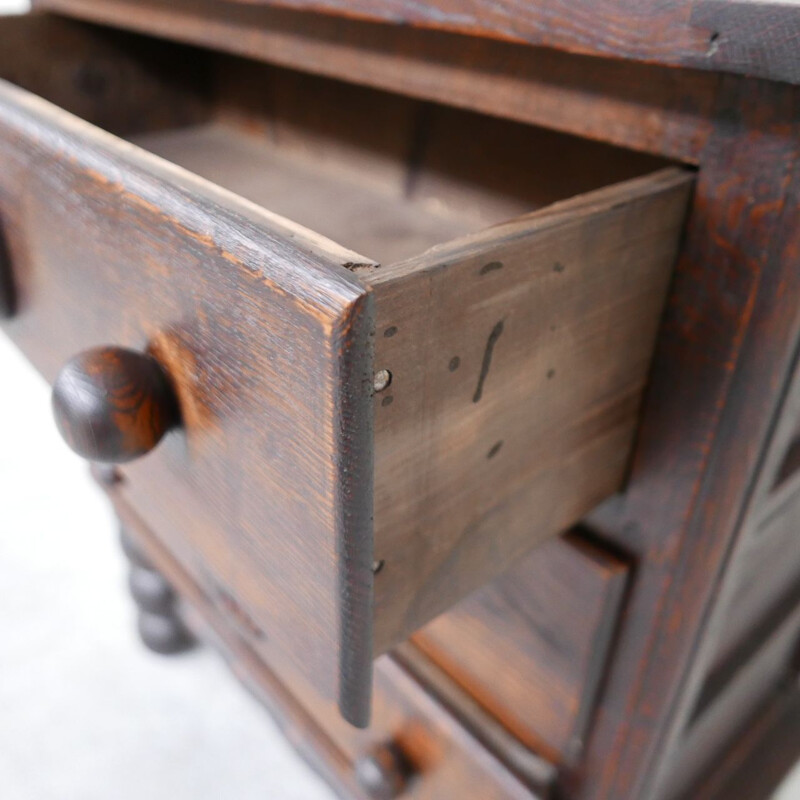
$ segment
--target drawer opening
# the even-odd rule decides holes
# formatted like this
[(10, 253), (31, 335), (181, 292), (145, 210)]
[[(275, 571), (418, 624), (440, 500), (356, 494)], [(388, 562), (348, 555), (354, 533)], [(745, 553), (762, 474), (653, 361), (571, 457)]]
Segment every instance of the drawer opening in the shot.
[[(52, 58), (53, 71), (24, 67), (32, 63), (21, 54), (6, 77), (88, 121), (383, 265), (415, 256), (433, 246), (511, 219), (575, 195), (649, 173), (667, 165), (666, 160), (561, 133), (217, 53), (81, 23), (35, 15), (21, 26), (35, 29), (36, 46)], [(25, 36), (9, 37), (12, 49), (31, 48)]]
[(134, 135), (132, 140), (144, 148), (384, 265), (412, 257), (431, 247), (530, 212), (568, 197), (654, 171), (666, 164), (662, 160), (564, 134), (257, 63), (233, 57), (207, 54), (205, 73), (208, 118), (200, 124)]

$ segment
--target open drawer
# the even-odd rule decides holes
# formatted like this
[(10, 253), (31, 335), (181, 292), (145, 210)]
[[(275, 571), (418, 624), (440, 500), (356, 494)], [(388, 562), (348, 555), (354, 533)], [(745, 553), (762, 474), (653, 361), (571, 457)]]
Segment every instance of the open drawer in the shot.
[(142, 426), (158, 449), (120, 469), (126, 497), (179, 561), (209, 593), (225, 597), (356, 725), (368, 720), (371, 660), (506, 568), (536, 543), (561, 531), (622, 485), (651, 354), (691, 187), (691, 173), (641, 156), (556, 134), (157, 41), (46, 17), (0, 19), (0, 133), (0, 212), (6, 280), (15, 294), (4, 328), (50, 382), (76, 353), (103, 345), (136, 349), (165, 378), (158, 390), (118, 353), (71, 363), (67, 391), (56, 397), (60, 424), (79, 449), (98, 460), (123, 460)]

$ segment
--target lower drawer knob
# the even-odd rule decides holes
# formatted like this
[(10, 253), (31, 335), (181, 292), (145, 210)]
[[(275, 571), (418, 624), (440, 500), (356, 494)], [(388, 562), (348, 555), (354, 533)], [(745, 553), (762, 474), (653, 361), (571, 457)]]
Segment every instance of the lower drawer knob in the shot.
[(60, 371), (54, 384), (52, 402), (57, 425), (66, 442), (75, 452), (93, 461), (113, 463), (127, 462), (151, 451), (169, 429), (178, 424), (179, 418), (177, 402), (168, 378), (158, 362), (149, 355), (118, 347), (102, 347), (83, 352), (71, 359)]
[(355, 776), (358, 784), (371, 800), (393, 800), (402, 794), (410, 777), (411, 771), (408, 761), (398, 746), (393, 743), (378, 745), (368, 753), (359, 758), (355, 764)]

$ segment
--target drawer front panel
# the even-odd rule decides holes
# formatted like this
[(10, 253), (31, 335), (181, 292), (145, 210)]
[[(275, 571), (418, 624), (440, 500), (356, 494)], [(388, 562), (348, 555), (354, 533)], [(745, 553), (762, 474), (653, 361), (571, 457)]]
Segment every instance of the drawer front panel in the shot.
[(613, 636), (620, 614), (630, 568), (623, 562), (586, 541), (581, 535), (575, 533), (546, 542), (527, 556), (523, 562), (425, 627), (414, 638), (414, 643), (445, 670), (522, 741), (556, 761), (563, 761), (579, 750), (593, 708), (600, 679), (607, 664)]
[[(460, 797), (488, 800), (542, 800), (549, 797), (555, 774), (554, 767), (507, 737), (489, 747), (484, 739), (490, 724), (472, 726), (462, 721), (464, 715), (441, 700), (434, 685), (388, 656), (376, 663), (372, 721), (367, 730), (359, 730), (343, 722), (337, 708), (296, 672), (278, 667), (253, 648), (260, 644), (254, 634), (231, 623), (230, 609), (221, 609), (166, 550), (129, 507), (118, 488), (111, 493), (127, 533), (181, 595), (183, 617), (201, 638), (219, 648), (237, 676), (275, 716), (290, 741), (342, 796), (364, 799), (389, 795), (406, 800), (437, 800)], [(358, 774), (367, 773), (362, 762), (389, 747), (398, 753), (405, 767), (403, 784), (395, 794), (372, 794)]]
[(328, 241), (310, 239), (249, 204), (104, 133), (16, 87), (3, 83), (0, 87), (0, 217), (17, 297), (17, 312), (3, 327), (49, 381), (68, 358), (86, 348), (110, 343), (149, 351), (164, 366), (177, 394), (183, 424), (154, 453), (125, 468), (128, 491), (142, 514), (190, 568), (211, 570), (224, 586), (234, 586), (257, 623), (295, 659), (296, 666), (341, 701), (348, 717), (365, 721), (370, 681), (372, 444), (371, 435), (371, 299), (364, 288), (340, 263), (357, 258)]

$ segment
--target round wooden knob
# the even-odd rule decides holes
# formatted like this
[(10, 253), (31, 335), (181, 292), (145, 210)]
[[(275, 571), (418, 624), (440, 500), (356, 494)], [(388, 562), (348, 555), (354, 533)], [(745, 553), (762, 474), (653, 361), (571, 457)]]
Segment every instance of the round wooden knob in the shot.
[(177, 403), (168, 379), (158, 362), (148, 355), (119, 347), (102, 347), (83, 352), (71, 359), (61, 370), (54, 383), (52, 401), (57, 426), (68, 445), (77, 453), (93, 461), (119, 463), (130, 461), (152, 450), (168, 430), (178, 423)]
[(410, 774), (410, 767), (402, 752), (395, 743), (381, 744), (358, 759), (355, 764), (355, 774), (356, 780), (361, 789), (373, 800), (393, 800), (401, 795), (405, 788)]

